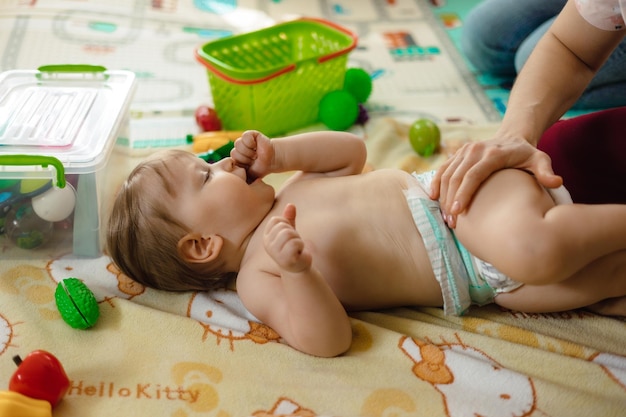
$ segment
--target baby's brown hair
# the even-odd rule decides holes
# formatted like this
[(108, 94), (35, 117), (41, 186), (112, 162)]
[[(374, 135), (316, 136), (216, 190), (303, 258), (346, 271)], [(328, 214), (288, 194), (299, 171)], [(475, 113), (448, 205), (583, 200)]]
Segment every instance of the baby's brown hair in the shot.
[(140, 163), (130, 174), (117, 194), (111, 211), (106, 234), (106, 242), (108, 253), (121, 271), (137, 282), (152, 288), (171, 291), (208, 290), (223, 288), (234, 274), (211, 270), (210, 266), (185, 262), (178, 252), (178, 242), (186, 234), (190, 232), (180, 220), (175, 217), (165, 202), (176, 198), (176, 186), (171, 179), (171, 174), (166, 163), (174, 159), (188, 157), (190, 153), (180, 150), (163, 151)]

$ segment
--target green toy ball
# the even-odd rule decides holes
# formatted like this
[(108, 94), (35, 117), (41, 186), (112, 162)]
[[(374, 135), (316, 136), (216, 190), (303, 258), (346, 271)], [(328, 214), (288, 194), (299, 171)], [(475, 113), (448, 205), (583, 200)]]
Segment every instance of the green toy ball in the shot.
[(346, 130), (354, 124), (359, 114), (359, 108), (356, 99), (348, 92), (344, 90), (338, 90), (327, 93), (322, 99), (319, 106), (319, 119), (329, 128), (333, 130)]
[(55, 291), (55, 299), (57, 307), (64, 321), (73, 328), (80, 329), (86, 329), (92, 327), (98, 319), (100, 314), (98, 304), (93, 293), (83, 282), (76, 278), (66, 278), (59, 282)]
[(345, 72), (344, 89), (354, 96), (358, 103), (365, 103), (371, 94), (373, 86), (371, 78), (367, 72), (360, 68), (350, 68)]
[(439, 147), (441, 139), (440, 131), (437, 125), (429, 119), (419, 119), (411, 125), (409, 132), (409, 140), (412, 147), (420, 156), (427, 157), (433, 155)]

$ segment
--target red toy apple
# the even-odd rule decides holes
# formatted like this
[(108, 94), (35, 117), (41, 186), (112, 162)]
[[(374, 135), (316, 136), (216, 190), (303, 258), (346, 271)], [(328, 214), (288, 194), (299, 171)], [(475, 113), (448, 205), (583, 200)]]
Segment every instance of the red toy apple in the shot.
[(56, 357), (47, 351), (41, 350), (35, 350), (28, 355), (22, 360), (18, 355), (13, 358), (18, 367), (12, 376), (9, 382), (9, 390), (19, 393), (31, 398), (48, 401), (54, 409), (57, 404), (65, 395), (69, 388), (70, 382), (62, 365)]
[(218, 131), (222, 129), (222, 124), (215, 109), (205, 105), (201, 105), (196, 109), (195, 114), (195, 118), (198, 125), (204, 132), (211, 131)]

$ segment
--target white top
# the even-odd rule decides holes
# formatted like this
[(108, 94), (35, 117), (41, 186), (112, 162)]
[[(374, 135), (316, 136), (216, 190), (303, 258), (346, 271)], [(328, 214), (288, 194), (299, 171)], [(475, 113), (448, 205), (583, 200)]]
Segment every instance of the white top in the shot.
[(620, 30), (625, 28), (626, 12), (626, 0), (574, 0), (577, 8), (582, 17), (590, 23), (600, 29), (607, 30)]

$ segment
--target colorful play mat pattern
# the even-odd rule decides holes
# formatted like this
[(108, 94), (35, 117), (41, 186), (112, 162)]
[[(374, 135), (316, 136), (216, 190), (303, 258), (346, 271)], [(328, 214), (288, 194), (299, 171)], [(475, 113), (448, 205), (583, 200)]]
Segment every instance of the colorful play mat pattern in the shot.
[(132, 150), (147, 147), (177, 145), (195, 128), (191, 115), (198, 105), (211, 102), (206, 69), (195, 60), (194, 52), (200, 45), (221, 37), (262, 28), (277, 22), (302, 16), (329, 19), (355, 32), (359, 39), (359, 47), (350, 54), (349, 65), (367, 69), (374, 81), (374, 92), (368, 103), (370, 112), (386, 114), (409, 121), (426, 116), (438, 122), (484, 123), (499, 120), (506, 101), (506, 91), (500, 96), (492, 84), (474, 76), (455, 46), (455, 38), (459, 37), (463, 17), (475, 0), (454, 0), (443, 2), (417, 0), (375, 1), (341, 0), (337, 1), (251, 0), (230, 1), (200, 0), (188, 1), (166, 0), (147, 2), (140, 0), (85, 1), (53, 0), (24, 1), (6, 0), (0, 30), (0, 70), (35, 69), (42, 65), (77, 62), (102, 65), (110, 69), (129, 69), (137, 75), (138, 85), (131, 108), (131, 124), (119, 142)]

